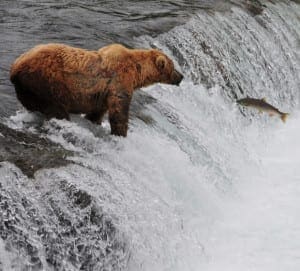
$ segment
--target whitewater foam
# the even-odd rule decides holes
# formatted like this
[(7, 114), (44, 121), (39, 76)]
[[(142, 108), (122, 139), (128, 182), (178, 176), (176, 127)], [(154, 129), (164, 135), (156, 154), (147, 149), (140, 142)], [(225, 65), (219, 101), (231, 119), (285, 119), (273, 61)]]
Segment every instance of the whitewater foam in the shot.
[(273, 135), (269, 134), (267, 144), (261, 146), (257, 152), (261, 160), (260, 172), (251, 172), (251, 175), (243, 174), (243, 181), (237, 187), (239, 199), (227, 200), (222, 207), (223, 217), (216, 224), (210, 235), (209, 241), (204, 246), (211, 259), (205, 264), (199, 266), (199, 270), (272, 270), (284, 270), (291, 271), (298, 270), (300, 266), (300, 259), (299, 255), (300, 247), (300, 202), (299, 198), (300, 188), (300, 171), (299, 167), (300, 153), (298, 141), (300, 134), (299, 121), (300, 115), (295, 113), (286, 125), (279, 125)]

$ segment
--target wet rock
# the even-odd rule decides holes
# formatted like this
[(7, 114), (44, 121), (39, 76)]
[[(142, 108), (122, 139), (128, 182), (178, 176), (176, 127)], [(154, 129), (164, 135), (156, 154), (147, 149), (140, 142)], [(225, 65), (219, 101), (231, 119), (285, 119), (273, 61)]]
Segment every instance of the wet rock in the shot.
[(132, 101), (130, 109), (130, 118), (132, 119), (137, 118), (143, 121), (145, 124), (150, 125), (155, 123), (155, 120), (149, 115), (148, 115), (144, 112), (148, 104), (156, 103), (156, 99), (151, 96), (143, 91), (140, 90), (135, 92)]
[(245, 4), (246, 9), (252, 14), (255, 15), (260, 15), (263, 11), (266, 6), (262, 4), (258, 1), (253, 1), (254, 0), (250, 1), (246, 1)]
[(261, 2), (263, 1), (253, 0), (238, 0), (240, 1), (234, 0), (233, 0), (228, 1), (234, 5), (239, 6), (245, 9), (249, 12), (254, 16), (256, 15), (260, 15), (263, 11), (266, 6)]
[(29, 177), (33, 177), (34, 173), (41, 168), (48, 168), (64, 166), (70, 163), (67, 159), (67, 157), (72, 155), (72, 152), (65, 150), (60, 146), (44, 138), (41, 138), (37, 135), (26, 132), (26, 133), (12, 129), (1, 123), (0, 124), (0, 162), (4, 161), (8, 161), (15, 164), (18, 167)]

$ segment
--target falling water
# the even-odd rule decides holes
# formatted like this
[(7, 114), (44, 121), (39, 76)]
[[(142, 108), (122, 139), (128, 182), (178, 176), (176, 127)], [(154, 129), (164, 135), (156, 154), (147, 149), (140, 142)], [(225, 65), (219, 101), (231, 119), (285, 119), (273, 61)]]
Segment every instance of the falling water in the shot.
[[(5, 119), (5, 124), (16, 130), (31, 133), (61, 145), (72, 154), (68, 156), (69, 166), (38, 170), (31, 180), (12, 163), (2, 161), (0, 169), (1, 182), (0, 187), (0, 270), (40, 270), (113, 270), (298, 270), (300, 266), (300, 245), (299, 188), (300, 180), (298, 139), (300, 134), (299, 122), (300, 48), (300, 5), (290, 1), (268, 3), (262, 14), (254, 16), (247, 11), (238, 7), (222, 12), (199, 11), (187, 22), (155, 37), (144, 35), (135, 38), (133, 42), (136, 46), (157, 47), (168, 53), (185, 75), (185, 79), (180, 86), (155, 85), (136, 93), (133, 103), (128, 138), (110, 137), (108, 120), (101, 127), (93, 125), (79, 116), (72, 116), (72, 122), (55, 119), (46, 122), (39, 116), (22, 110)], [(247, 95), (256, 98), (266, 97), (267, 101), (290, 114), (286, 126), (277, 118), (239, 107), (234, 101)]]

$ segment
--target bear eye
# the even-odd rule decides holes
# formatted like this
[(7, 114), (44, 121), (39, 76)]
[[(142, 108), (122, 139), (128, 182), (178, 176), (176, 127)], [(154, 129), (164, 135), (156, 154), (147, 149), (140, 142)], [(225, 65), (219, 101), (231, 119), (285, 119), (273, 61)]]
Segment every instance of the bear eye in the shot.
[(159, 70), (163, 70), (165, 68), (166, 64), (166, 58), (163, 56), (158, 56), (156, 60), (156, 65)]

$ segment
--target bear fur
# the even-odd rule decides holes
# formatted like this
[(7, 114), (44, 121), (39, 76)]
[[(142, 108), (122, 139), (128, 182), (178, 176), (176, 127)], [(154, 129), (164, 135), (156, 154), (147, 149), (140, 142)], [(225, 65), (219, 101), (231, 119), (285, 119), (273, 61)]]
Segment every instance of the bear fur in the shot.
[(179, 72), (175, 70), (173, 62), (164, 54), (158, 50), (129, 49), (119, 44), (112, 44), (95, 51), (90, 51), (61, 44), (48, 44), (37, 46), (17, 58), (11, 67), (10, 78), (15, 87), (17, 97), (26, 109), (33, 111), (38, 111), (45, 114), (47, 118), (69, 119), (69, 113), (86, 113), (86, 118), (101, 125), (102, 116), (108, 111), (112, 135), (127, 136), (129, 109), (131, 100), (134, 90), (156, 83), (179, 84), (183, 77)]

